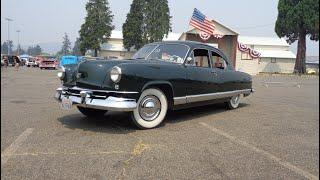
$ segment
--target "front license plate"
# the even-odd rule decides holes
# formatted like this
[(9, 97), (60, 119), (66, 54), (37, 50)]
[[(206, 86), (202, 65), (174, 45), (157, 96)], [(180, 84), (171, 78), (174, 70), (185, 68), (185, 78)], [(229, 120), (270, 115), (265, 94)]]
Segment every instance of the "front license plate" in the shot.
[(62, 98), (61, 107), (62, 109), (66, 110), (70, 110), (72, 107), (72, 100), (67, 98)]

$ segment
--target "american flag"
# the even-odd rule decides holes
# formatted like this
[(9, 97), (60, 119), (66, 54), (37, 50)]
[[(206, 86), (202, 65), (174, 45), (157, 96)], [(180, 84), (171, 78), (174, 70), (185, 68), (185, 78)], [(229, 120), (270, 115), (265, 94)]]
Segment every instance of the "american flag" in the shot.
[(198, 29), (203, 32), (208, 33), (206, 34), (212, 35), (215, 28), (215, 25), (203, 14), (197, 9), (195, 8), (191, 19), (189, 24), (194, 27)]

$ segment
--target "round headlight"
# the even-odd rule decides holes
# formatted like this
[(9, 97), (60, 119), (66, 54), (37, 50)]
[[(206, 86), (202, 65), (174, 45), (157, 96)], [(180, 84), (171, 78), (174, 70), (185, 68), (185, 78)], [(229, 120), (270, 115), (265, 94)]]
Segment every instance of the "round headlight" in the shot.
[(64, 78), (65, 74), (65, 72), (58, 72), (57, 75), (61, 80)]
[(120, 68), (117, 66), (116, 66), (112, 68), (110, 72), (110, 77), (112, 81), (116, 83), (120, 81), (121, 77), (121, 68)]
[(63, 80), (63, 79), (65, 76), (65, 69), (66, 68), (62, 67), (62, 71), (57, 73), (57, 75), (59, 78), (59, 79)]

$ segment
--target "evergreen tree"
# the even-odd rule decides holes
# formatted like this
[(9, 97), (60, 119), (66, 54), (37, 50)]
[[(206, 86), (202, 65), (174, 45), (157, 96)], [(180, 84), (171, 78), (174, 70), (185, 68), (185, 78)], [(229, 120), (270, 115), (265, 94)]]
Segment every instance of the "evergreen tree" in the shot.
[(24, 49), (23, 50), (19, 44), (17, 47), (17, 49), (12, 53), (18, 55), (25, 54), (26, 52)]
[(170, 20), (171, 18), (169, 9), (168, 2), (167, 0), (147, 0), (146, 2), (145, 13), (146, 29), (146, 33), (148, 36), (148, 42), (162, 41), (164, 37), (164, 35), (168, 35), (169, 32), (171, 32), (171, 25)]
[(290, 44), (298, 40), (298, 47), (295, 65), (295, 72), (304, 73), (306, 72), (305, 60), (306, 54), (306, 36), (309, 36), (311, 40), (319, 41), (319, 0), (279, 0), (278, 7), (278, 16), (275, 27), (275, 31), (279, 37), (286, 37), (289, 44)]
[(81, 55), (80, 46), (80, 40), (81, 39), (77, 38), (74, 44), (73, 51), (72, 49), (73, 55), (80, 56)]
[(1, 46), (1, 54), (7, 54), (8, 52), (8, 43), (7, 42), (3, 42), (3, 44)]
[(27, 54), (31, 55), (32, 56), (40, 55), (42, 52), (42, 50), (40, 46), (38, 45), (34, 46), (36, 47), (30, 46), (29, 46), (27, 50)]
[(167, 0), (133, 0), (131, 6), (130, 11), (127, 16), (126, 22), (123, 25), (123, 30), (124, 46), (128, 51), (132, 47), (138, 49), (144, 45), (144, 44), (153, 42), (158, 41), (162, 41), (164, 35), (168, 35), (169, 32), (171, 32), (171, 27), (170, 18), (171, 20), (170, 12)]
[(34, 48), (34, 55), (40, 55), (42, 52), (42, 50), (40, 46), (38, 45), (37, 44)]
[(1, 46), (1, 53), (4, 54), (8, 54), (8, 50), (8, 48), (10, 52), (9, 53), (10, 54), (11, 54), (13, 46), (13, 41), (10, 40), (9, 42), (7, 41), (4, 42)]
[(71, 53), (71, 43), (67, 34), (65, 32), (65, 36), (64, 34), (62, 45), (61, 52), (62, 55), (67, 55)]
[(122, 28), (123, 36), (123, 43), (125, 48), (129, 51), (131, 47), (138, 49), (142, 47), (144, 45), (143, 32), (144, 19), (143, 18), (144, 14), (143, 13), (145, 0), (133, 0), (132, 4), (131, 5), (130, 11), (127, 15), (127, 18)]
[(114, 27), (112, 24), (113, 15), (109, 7), (109, 4), (107, 0), (89, 0), (89, 1), (86, 5), (87, 16), (85, 18), (85, 22), (81, 27), (80, 32), (79, 30), (80, 36), (80, 49), (83, 55), (87, 50), (91, 49), (94, 50), (94, 56), (97, 56), (98, 50), (100, 50), (100, 45), (105, 42), (109, 38)]

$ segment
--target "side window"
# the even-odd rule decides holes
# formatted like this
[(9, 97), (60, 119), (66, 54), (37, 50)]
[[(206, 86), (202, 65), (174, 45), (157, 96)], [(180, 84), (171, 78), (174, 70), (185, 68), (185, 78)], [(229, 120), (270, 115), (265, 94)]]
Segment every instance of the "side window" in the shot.
[(210, 66), (210, 60), (209, 51), (204, 49), (194, 49), (190, 56), (192, 59), (192, 61), (188, 64), (191, 64), (198, 67), (202, 67), (209, 68)]
[(212, 60), (213, 68), (225, 69), (227, 68), (227, 64), (226, 62), (219, 54), (215, 52), (211, 52), (212, 54)]

